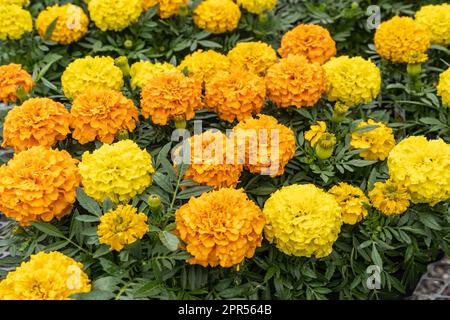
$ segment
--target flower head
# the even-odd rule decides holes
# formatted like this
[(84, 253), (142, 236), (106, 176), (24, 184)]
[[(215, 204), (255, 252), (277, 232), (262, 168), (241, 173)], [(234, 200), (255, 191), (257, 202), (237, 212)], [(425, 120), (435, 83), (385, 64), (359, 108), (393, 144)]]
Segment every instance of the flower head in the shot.
[(281, 45), (279, 51), (280, 55), (285, 58), (290, 54), (301, 55), (306, 57), (310, 62), (317, 62), (321, 65), (336, 55), (336, 45), (328, 30), (318, 25), (310, 24), (301, 24), (284, 34), (281, 41)]
[(325, 122), (323, 121), (317, 121), (317, 123), (312, 125), (311, 126), (309, 131), (305, 132), (304, 136), (306, 140), (310, 142), (310, 145), (314, 147), (319, 140), (322, 136), (327, 130), (327, 126)]
[(47, 98), (34, 98), (26, 101), (20, 106), (14, 107), (7, 115), (4, 122), (3, 135), (4, 140), (2, 146), (5, 147), (13, 147), (17, 153), (35, 146), (43, 146), (50, 147), (60, 140), (64, 140), (70, 132), (69, 126), (70, 122), (70, 115), (63, 104), (59, 103)]
[(428, 140), (422, 136), (412, 136), (405, 139), (395, 146), (389, 154), (388, 163), (390, 178), (394, 183), (402, 185), (406, 187), (413, 203), (427, 203), (433, 206), (442, 201), (448, 201), (450, 198), (450, 145), (446, 143), (441, 139), (433, 140)]
[(187, 261), (192, 264), (199, 264), (203, 266), (213, 266), (231, 267), (242, 262), (246, 257), (250, 258), (254, 255), (255, 249), (261, 245), (264, 220), (261, 210), (256, 204), (249, 199), (242, 189), (238, 190), (229, 188), (225, 188), (205, 193), (196, 198), (192, 197), (188, 202), (176, 211), (176, 230), (179, 236), (186, 244), (186, 249), (193, 257)]
[(368, 215), (368, 211), (364, 206), (370, 204), (369, 199), (365, 195), (361, 189), (348, 184), (343, 182), (334, 186), (327, 192), (334, 196), (337, 202), (342, 209), (342, 219), (344, 223), (353, 225), (357, 223), (363, 219)]
[(417, 11), (415, 17), (415, 21), (424, 26), (429, 30), (430, 34), (430, 39), (432, 44), (449, 45), (450, 43), (450, 3), (443, 3), (438, 5), (428, 5), (421, 7), (419, 11)]
[(143, 11), (142, 0), (90, 0), (88, 4), (89, 13), (91, 18), (99, 29), (106, 31), (110, 30), (115, 31), (121, 31), (137, 21)]
[(269, 99), (275, 103), (280, 107), (296, 106), (297, 108), (306, 107), (313, 107), (320, 99), (326, 88), (326, 78), (324, 69), (317, 62), (311, 63), (303, 56), (290, 55), (270, 67), (267, 72), (265, 77), (268, 94)]
[(120, 91), (124, 83), (122, 71), (118, 67), (114, 65), (114, 60), (110, 57), (96, 57), (86, 56), (88, 57), (77, 59), (69, 64), (63, 74), (61, 80), (65, 96), (70, 99), (74, 99), (79, 94), (84, 92), (89, 89), (94, 89), (96, 90), (108, 88), (113, 90)]
[(16, 102), (18, 98), (17, 92), (19, 88), (23, 88), (25, 93), (29, 93), (32, 89), (34, 87), (34, 83), (32, 77), (28, 72), (23, 69), (21, 65), (17, 64), (9, 64), (0, 66), (0, 102), (7, 104), (10, 102)]
[(212, 33), (218, 34), (232, 31), (237, 28), (241, 15), (241, 13), (238, 5), (231, 0), (203, 0), (194, 10), (193, 20), (197, 27)]
[(202, 108), (201, 95), (202, 97), (202, 90), (201, 83), (195, 79), (189, 78), (180, 73), (166, 73), (149, 79), (141, 92), (141, 101), (142, 115), (146, 118), (152, 117), (152, 122), (161, 125), (165, 125), (171, 120), (178, 116), (182, 116), (186, 120), (192, 119), (195, 115), (195, 110)]
[(328, 81), (327, 86), (326, 93), (328, 101), (338, 101), (350, 106), (354, 106), (371, 102), (377, 97), (380, 91), (381, 83), (381, 78), (380, 71), (376, 65), (372, 62), (359, 57), (350, 58), (347, 56), (342, 56), (332, 59), (323, 66), (326, 72), (326, 76)]
[(138, 117), (138, 111), (132, 100), (125, 97), (122, 93), (109, 89), (89, 89), (83, 93), (78, 95), (73, 102), (71, 110), (72, 121), (70, 126), (74, 129), (73, 138), (77, 140), (82, 144), (88, 143), (97, 139), (104, 143), (112, 143), (117, 133), (121, 130), (134, 131)]
[(72, 294), (90, 292), (91, 288), (90, 281), (87, 275), (83, 270), (83, 265), (71, 258), (59, 252), (40, 252), (31, 256), (29, 261), (23, 263), (15, 270), (8, 273), (5, 279), (0, 282), (0, 300), (68, 300)]
[(144, 213), (137, 213), (137, 209), (130, 205), (119, 205), (117, 209), (109, 211), (100, 218), (100, 223), (98, 227), (98, 235), (100, 244), (105, 244), (110, 246), (114, 251), (121, 251), (125, 246), (133, 243), (144, 236), (148, 230), (148, 226), (147, 222), (148, 218)]
[(37, 146), (17, 154), (6, 164), (0, 167), (0, 210), (8, 217), (13, 218), (26, 227), (30, 221), (50, 221), (54, 218), (60, 219), (70, 213), (72, 205), (75, 201), (75, 192), (80, 183), (80, 177), (76, 165), (78, 161), (74, 159), (65, 151), (52, 150), (47, 147)]
[(0, 7), (0, 40), (17, 40), (21, 38), (24, 34), (32, 31), (33, 29), (32, 17), (30, 12), (21, 8), (21, 7), (15, 4), (2, 4)]
[(81, 39), (88, 31), (89, 19), (81, 7), (71, 4), (49, 6), (44, 11), (40, 12), (36, 20), (36, 28), (40, 36), (44, 38), (50, 25), (56, 20), (56, 24), (48, 39), (55, 42), (65, 45), (75, 42)]
[(176, 67), (171, 64), (166, 62), (162, 63), (152, 63), (149, 61), (141, 61), (133, 64), (130, 71), (131, 79), (131, 83), (133, 88), (140, 87), (138, 88), (143, 88), (149, 79), (155, 76), (158, 76), (166, 73), (175, 71)]
[(207, 82), (218, 73), (223, 72), (227, 72), (230, 68), (230, 62), (227, 57), (219, 53), (212, 50), (204, 51), (200, 49), (185, 57), (177, 68), (181, 71), (187, 69), (187, 75), (192, 78), (199, 80), (203, 83)]
[(261, 76), (265, 75), (267, 69), (277, 62), (277, 58), (276, 51), (269, 45), (265, 43), (259, 41), (257, 42), (242, 42), (238, 43), (235, 47), (228, 52), (227, 56), (230, 62), (230, 64), (237, 67), (251, 72)]
[(410, 204), (410, 197), (407, 189), (403, 186), (399, 184), (395, 183), (390, 180), (385, 181), (387, 182), (376, 182), (373, 189), (369, 192), (369, 196), (372, 203), (372, 206), (384, 214), (388, 216), (397, 215), (404, 213), (408, 208)]
[(274, 9), (277, 3), (277, 0), (237, 0), (237, 4), (244, 8), (245, 9), (249, 12), (255, 14), (260, 14), (266, 11), (270, 11)]
[(428, 58), (426, 53), (430, 46), (430, 33), (426, 27), (409, 17), (400, 17), (396, 16), (391, 19), (382, 23), (376, 31), (374, 40), (377, 53), (383, 58), (391, 61), (397, 63), (415, 64), (425, 62)]
[(334, 148), (337, 142), (336, 135), (333, 133), (325, 132), (320, 138), (315, 145), (314, 149), (316, 154), (318, 158), (324, 160), (330, 158), (333, 154)]
[(240, 121), (247, 117), (259, 113), (265, 102), (266, 90), (264, 79), (254, 74), (243, 70), (237, 69), (230, 72), (226, 72), (218, 74), (205, 85), (205, 102), (208, 109), (217, 113), (221, 119), (232, 122), (236, 119)]
[(263, 213), (266, 218), (265, 236), (267, 240), (276, 244), (277, 248), (286, 254), (290, 255), (308, 257), (314, 256), (320, 258), (328, 256), (332, 251), (332, 246), (338, 237), (342, 223), (341, 210), (334, 197), (328, 194), (319, 188), (311, 184), (301, 185), (295, 184), (283, 188), (273, 193), (264, 205)]
[(163, 19), (166, 19), (175, 16), (179, 15), (182, 7), (186, 7), (188, 4), (188, 0), (142, 0), (144, 10), (148, 10), (149, 8), (159, 4), (158, 13), (159, 17)]
[[(367, 160), (379, 160), (383, 161), (388, 157), (389, 153), (396, 144), (392, 129), (388, 127), (382, 122), (376, 122), (370, 118), (367, 122), (363, 121), (358, 124), (351, 136), (351, 146), (356, 149), (368, 149), (360, 153), (360, 156)], [(375, 127), (370, 130), (370, 126)]]
[(447, 69), (447, 70), (440, 74), (439, 82), (437, 86), (437, 94), (442, 98), (443, 104), (449, 106), (450, 108), (450, 68)]
[(142, 193), (152, 182), (152, 178), (151, 174), (154, 173), (151, 156), (146, 150), (141, 150), (137, 144), (130, 140), (123, 140), (110, 145), (106, 144), (91, 153), (85, 152), (79, 165), (79, 170), (82, 178), (82, 182), (85, 192), (94, 199), (101, 203), (108, 197), (115, 203), (122, 202), (126, 203), (137, 195)]
[(17, 5), (21, 7), (23, 7), (29, 4), (29, 0), (0, 0), (0, 6), (9, 5)]

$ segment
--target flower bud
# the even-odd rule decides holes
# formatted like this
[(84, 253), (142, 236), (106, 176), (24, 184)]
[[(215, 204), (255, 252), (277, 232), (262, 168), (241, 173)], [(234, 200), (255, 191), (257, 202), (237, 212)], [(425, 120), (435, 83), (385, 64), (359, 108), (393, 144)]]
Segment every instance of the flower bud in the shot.
[(177, 115), (179, 116), (175, 116), (174, 120), (175, 124), (175, 128), (178, 129), (185, 129), (187, 124), (185, 117), (182, 115)]
[(127, 49), (131, 49), (133, 46), (133, 41), (128, 39), (128, 41), (127, 39), (124, 43), (124, 47)]
[(268, 20), (268, 15), (264, 13), (260, 14), (258, 17), (258, 21), (262, 23), (266, 23)]
[(420, 75), (422, 71), (422, 67), (421, 64), (408, 64), (407, 67), (407, 71), (408, 75), (413, 76), (411, 77), (416, 77)]
[(117, 141), (126, 140), (130, 139), (129, 138), (129, 133), (128, 131), (123, 129), (119, 131), (116, 137), (117, 139)]
[(151, 194), (153, 195), (150, 195), (147, 202), (149, 206), (152, 211), (158, 209), (161, 205), (161, 200), (159, 196), (155, 194)]
[(184, 5), (180, 7), (179, 14), (181, 16), (187, 16), (189, 13), (188, 6)]
[(315, 146), (315, 152), (318, 157), (319, 158), (323, 160), (330, 158), (332, 156), (334, 149), (335, 144), (336, 146), (336, 137), (334, 134), (330, 133), (324, 133), (320, 139)]
[(352, 1), (351, 8), (353, 10), (355, 10), (359, 8), (359, 3), (355, 1), (353, 3)]
[(345, 116), (349, 109), (349, 106), (343, 103), (338, 101), (335, 105), (333, 111), (332, 121), (338, 123), (342, 122), (345, 118)]
[(121, 56), (115, 59), (115, 65), (120, 68), (122, 72), (125, 77), (129, 77), (130, 75), (130, 68), (127, 57), (123, 56)]
[(16, 89), (16, 95), (18, 99), (21, 103), (26, 100), (27, 96), (27, 92), (26, 92), (24, 87), (22, 85), (18, 85)]

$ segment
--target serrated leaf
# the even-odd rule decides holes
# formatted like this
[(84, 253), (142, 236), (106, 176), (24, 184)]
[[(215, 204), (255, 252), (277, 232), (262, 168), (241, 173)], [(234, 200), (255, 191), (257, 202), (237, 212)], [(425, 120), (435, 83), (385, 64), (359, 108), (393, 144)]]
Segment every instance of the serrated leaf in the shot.
[(102, 215), (102, 212), (97, 202), (96, 202), (86, 194), (82, 188), (77, 188), (76, 193), (77, 199), (80, 205), (86, 210), (90, 213), (100, 216)]
[(176, 237), (173, 233), (166, 231), (164, 231), (159, 234), (159, 238), (165, 247), (171, 251), (176, 251), (178, 248), (179, 244), (179, 240), (177, 236)]
[(32, 221), (34, 222), (30, 222), (32, 226), (44, 233), (55, 237), (62, 238), (66, 239), (66, 238), (62, 232), (56, 227), (48, 223), (36, 221)]

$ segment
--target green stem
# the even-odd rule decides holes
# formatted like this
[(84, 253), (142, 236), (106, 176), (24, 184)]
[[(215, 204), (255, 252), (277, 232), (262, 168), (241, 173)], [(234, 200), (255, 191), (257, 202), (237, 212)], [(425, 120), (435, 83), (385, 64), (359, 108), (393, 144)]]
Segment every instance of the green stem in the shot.
[(130, 279), (119, 291), (115, 297), (115, 300), (119, 300), (122, 295), (125, 291), (131, 284), (133, 280), (134, 279)]
[(168, 212), (170, 212), (172, 211), (176, 200), (177, 194), (179, 189), (183, 174), (181, 174), (183, 170), (180, 167), (180, 173), (178, 177), (177, 183), (173, 196), (170, 206), (168, 210)]

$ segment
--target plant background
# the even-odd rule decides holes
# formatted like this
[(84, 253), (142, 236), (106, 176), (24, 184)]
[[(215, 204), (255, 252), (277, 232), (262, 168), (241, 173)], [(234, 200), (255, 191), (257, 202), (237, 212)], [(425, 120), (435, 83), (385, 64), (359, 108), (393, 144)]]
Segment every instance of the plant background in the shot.
[[(152, 153), (156, 170), (153, 185), (142, 195), (135, 198), (132, 203), (150, 216), (151, 229), (144, 239), (119, 253), (111, 253), (106, 246), (99, 246), (96, 231), (99, 216), (113, 206), (109, 200), (100, 206), (84, 194), (82, 189), (78, 189), (78, 201), (71, 215), (56, 224), (34, 223), (32, 228), (20, 228), (12, 221), (0, 230), (0, 253), (9, 252), (9, 257), (0, 260), (0, 278), (6, 274), (1, 268), (15, 267), (33, 253), (43, 250), (58, 250), (83, 262), (93, 283), (93, 292), (79, 297), (87, 299), (221, 299), (240, 298), (263, 299), (350, 299), (397, 298), (409, 294), (426, 268), (427, 263), (438, 259), (443, 252), (450, 253), (450, 208), (448, 202), (431, 207), (420, 205), (411, 206), (405, 215), (387, 218), (372, 209), (366, 220), (354, 226), (344, 225), (331, 255), (324, 259), (287, 257), (265, 241), (254, 257), (242, 263), (240, 269), (206, 268), (184, 264), (188, 253), (177, 250), (178, 240), (172, 233), (175, 209), (192, 197), (210, 189), (181, 179), (170, 164), (170, 138), (173, 126), (156, 126), (147, 121), (141, 121), (131, 138)], [(445, 47), (433, 46), (421, 76), (422, 88), (414, 88), (404, 66), (381, 61), (374, 50), (373, 41), (374, 30), (368, 30), (366, 8), (370, 5), (379, 5), (383, 21), (394, 15), (412, 15), (421, 5), (446, 1), (415, 1), (281, 0), (276, 10), (268, 15), (268, 21), (261, 21), (257, 16), (244, 12), (237, 30), (229, 34), (217, 36), (201, 31), (194, 26), (190, 16), (160, 21), (153, 8), (143, 15), (138, 23), (122, 32), (101, 32), (91, 23), (88, 35), (77, 43), (67, 47), (43, 40), (34, 32), (17, 42), (0, 42), (0, 64), (21, 63), (32, 74), (37, 84), (32, 95), (51, 97), (71, 106), (62, 93), (60, 78), (66, 66), (75, 59), (87, 55), (127, 56), (132, 63), (141, 59), (168, 61), (175, 64), (196, 49), (212, 49), (225, 53), (239, 41), (262, 40), (278, 48), (282, 34), (300, 22), (317, 23), (329, 29), (338, 46), (338, 55), (359, 55), (373, 60), (381, 68), (383, 80), (382, 93), (376, 101), (355, 109), (342, 125), (330, 127), (338, 137), (339, 144), (333, 158), (319, 162), (303, 137), (303, 133), (314, 121), (330, 119), (332, 105), (322, 100), (314, 109), (277, 109), (268, 102), (263, 112), (274, 115), (282, 122), (295, 130), (298, 146), (296, 154), (282, 177), (273, 179), (244, 172), (239, 187), (243, 187), (252, 199), (262, 206), (271, 193), (282, 186), (297, 183), (314, 183), (326, 189), (341, 181), (352, 183), (368, 191), (375, 181), (388, 178), (386, 163), (361, 160), (356, 152), (349, 149), (349, 134), (361, 119), (371, 118), (391, 123), (398, 141), (409, 135), (425, 135), (430, 138), (440, 137), (450, 143), (450, 109), (442, 106), (434, 90), (439, 73), (448, 68), (450, 51)], [(202, 110), (197, 113), (196, 119), (203, 120), (203, 128), (228, 129), (231, 125), (220, 120), (216, 115)], [(381, 268), (381, 290), (368, 290), (366, 268), (374, 264)], [(58, 144), (79, 158), (83, 152), (98, 147), (97, 143), (81, 146), (70, 138)], [(52, 4), (70, 2), (86, 7), (82, 1), (32, 1), (28, 8), (34, 17), (45, 7)], [(149, 194), (159, 194), (164, 206), (157, 212), (151, 212), (146, 203)], [(127, 85), (123, 92), (138, 104), (139, 94)], [(11, 107), (0, 104), (0, 131), (5, 116)], [(10, 150), (0, 150), (0, 165), (12, 157)], [(125, 40), (132, 40), (132, 47), (125, 48)], [(190, 7), (194, 7), (200, 1), (194, 1)], [(191, 120), (187, 128), (193, 128)]]

